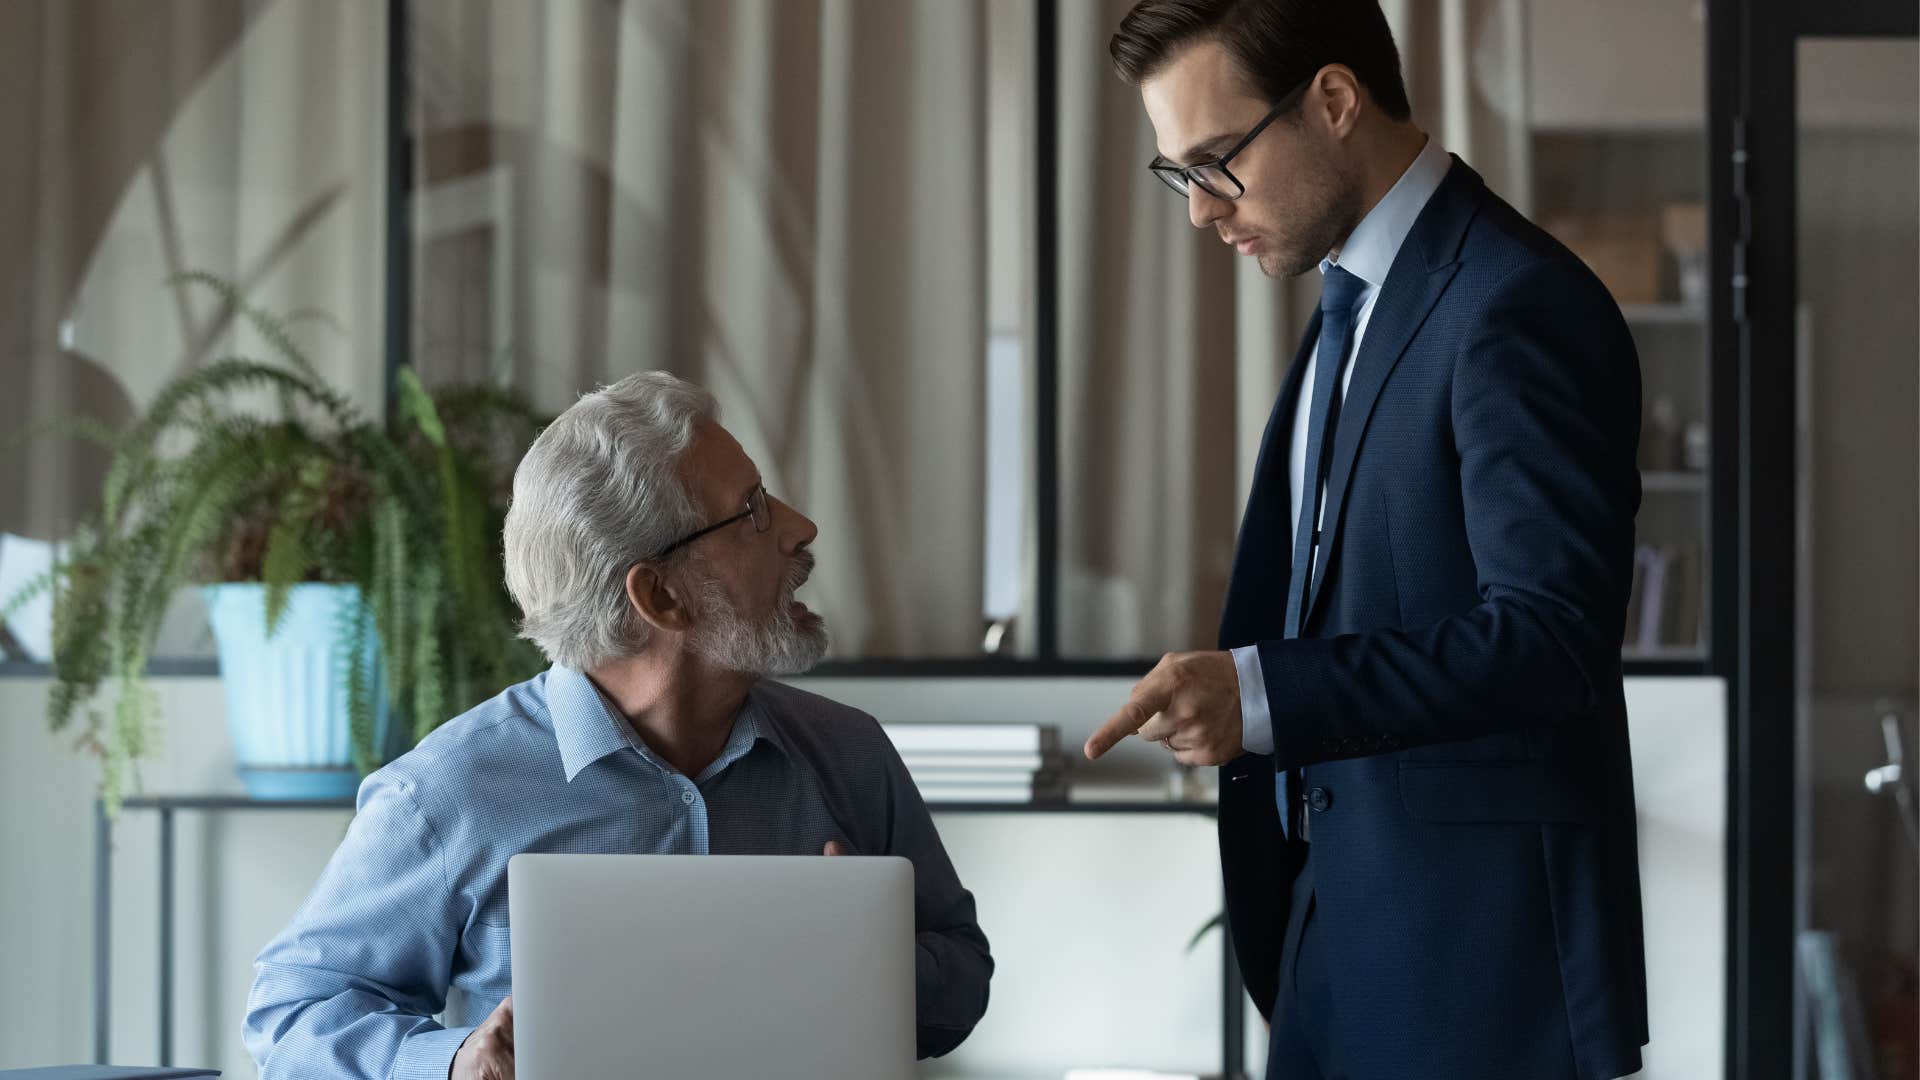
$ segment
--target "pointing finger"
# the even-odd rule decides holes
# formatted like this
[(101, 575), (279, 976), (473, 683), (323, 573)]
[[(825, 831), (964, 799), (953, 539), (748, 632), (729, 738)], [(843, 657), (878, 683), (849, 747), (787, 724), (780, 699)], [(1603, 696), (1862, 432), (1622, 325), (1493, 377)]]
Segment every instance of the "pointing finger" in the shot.
[(1098, 759), (1125, 738), (1148, 724), (1155, 714), (1164, 710), (1168, 704), (1167, 695), (1150, 676), (1136, 688), (1132, 697), (1120, 710), (1089, 738), (1083, 750), (1089, 759)]

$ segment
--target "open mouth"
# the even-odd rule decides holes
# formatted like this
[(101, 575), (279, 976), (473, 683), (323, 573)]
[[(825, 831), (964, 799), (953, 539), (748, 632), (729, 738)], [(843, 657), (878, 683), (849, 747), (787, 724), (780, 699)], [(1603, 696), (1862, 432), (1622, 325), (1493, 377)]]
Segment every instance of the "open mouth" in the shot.
[(807, 605), (794, 595), (810, 578), (816, 562), (810, 552), (803, 550), (797, 557), (790, 571), (783, 597), (790, 615), (796, 618), (812, 614)]

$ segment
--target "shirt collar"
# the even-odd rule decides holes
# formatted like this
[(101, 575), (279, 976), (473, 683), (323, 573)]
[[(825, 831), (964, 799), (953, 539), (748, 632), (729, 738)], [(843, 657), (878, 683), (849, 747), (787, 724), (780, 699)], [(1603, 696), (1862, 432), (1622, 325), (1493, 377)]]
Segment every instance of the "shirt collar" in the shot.
[[(582, 673), (557, 664), (550, 667), (545, 680), (546, 701), (566, 778), (570, 783), (584, 768), (615, 752), (630, 748), (658, 767), (667, 769), (591, 680)], [(721, 771), (748, 753), (762, 738), (785, 754), (788, 750), (757, 691), (750, 691), (720, 755), (695, 782), (700, 782)]]
[(1377, 289), (1382, 285), (1401, 247), (1422, 210), (1440, 185), (1452, 163), (1450, 155), (1430, 136), (1420, 152), (1389, 191), (1351, 233), (1337, 257), (1329, 256), (1319, 264), (1323, 273), (1331, 266), (1338, 265), (1364, 280), (1370, 287)]

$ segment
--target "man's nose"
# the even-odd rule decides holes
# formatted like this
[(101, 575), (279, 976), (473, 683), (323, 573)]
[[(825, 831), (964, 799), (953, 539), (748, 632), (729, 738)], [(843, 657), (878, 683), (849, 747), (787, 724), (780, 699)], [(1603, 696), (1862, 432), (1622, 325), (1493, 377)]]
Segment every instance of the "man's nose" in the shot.
[(818, 532), (816, 523), (789, 504), (773, 496), (767, 496), (772, 509), (775, 531), (782, 551), (789, 553), (814, 542)]
[(1231, 206), (1230, 202), (1212, 195), (1196, 184), (1189, 187), (1188, 201), (1190, 222), (1197, 228), (1209, 228), (1230, 212)]

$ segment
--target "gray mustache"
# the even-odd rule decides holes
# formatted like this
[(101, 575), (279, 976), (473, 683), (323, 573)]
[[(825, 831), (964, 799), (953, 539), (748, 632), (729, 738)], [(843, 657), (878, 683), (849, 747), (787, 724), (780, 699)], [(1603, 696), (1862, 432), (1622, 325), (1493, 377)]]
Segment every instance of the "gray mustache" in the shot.
[(796, 555), (788, 573), (785, 588), (786, 595), (790, 600), (793, 595), (811, 576), (816, 564), (816, 558), (810, 550), (802, 549)]

